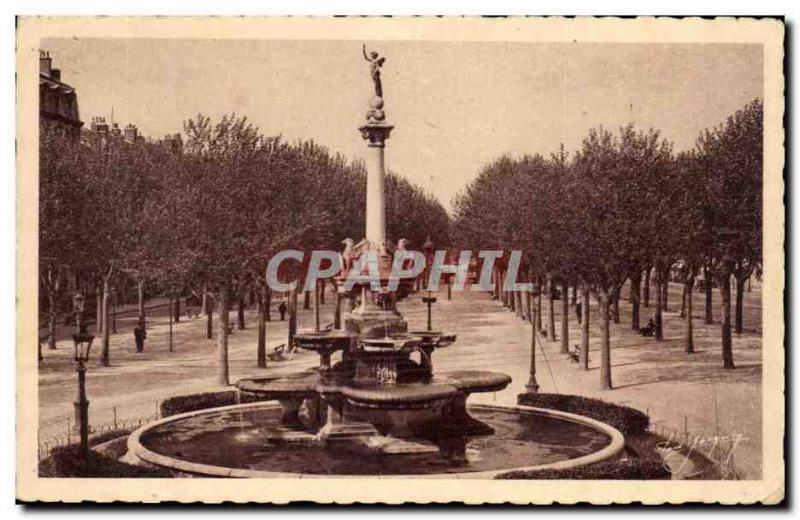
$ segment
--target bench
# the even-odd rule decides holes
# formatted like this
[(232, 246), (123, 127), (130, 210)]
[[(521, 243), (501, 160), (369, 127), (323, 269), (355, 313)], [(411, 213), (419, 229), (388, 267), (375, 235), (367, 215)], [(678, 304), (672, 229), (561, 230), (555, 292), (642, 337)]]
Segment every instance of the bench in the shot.
[(287, 361), (292, 359), (294, 354), (297, 350), (297, 347), (295, 346), (289, 348), (286, 344), (281, 344), (274, 348), (272, 352), (267, 354), (268, 359), (276, 362), (283, 361)]

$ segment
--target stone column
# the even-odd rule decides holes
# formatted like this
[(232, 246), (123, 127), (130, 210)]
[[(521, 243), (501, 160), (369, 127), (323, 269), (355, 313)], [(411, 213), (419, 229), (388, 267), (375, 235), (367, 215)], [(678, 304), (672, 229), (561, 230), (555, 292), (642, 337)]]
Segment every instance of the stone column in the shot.
[(368, 143), (367, 165), (366, 238), (373, 244), (379, 245), (384, 243), (386, 239), (385, 228), (385, 203), (384, 180), (385, 173), (384, 164), (384, 140), (377, 141)]
[(367, 123), (359, 128), (363, 138), (368, 141), (367, 168), (366, 237), (374, 247), (380, 247), (386, 241), (385, 226), (385, 204), (384, 181), (385, 174), (384, 155), (385, 142), (389, 137), (393, 126), (386, 123), (383, 108), (384, 102), (382, 98), (375, 96), (370, 102), (366, 118)]

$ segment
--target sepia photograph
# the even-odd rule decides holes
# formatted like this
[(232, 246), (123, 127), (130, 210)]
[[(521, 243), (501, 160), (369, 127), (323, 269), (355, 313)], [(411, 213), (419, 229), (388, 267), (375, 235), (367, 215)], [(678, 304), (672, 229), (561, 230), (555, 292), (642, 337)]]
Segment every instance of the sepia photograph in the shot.
[(784, 499), (784, 27), (781, 19), (293, 18), (20, 17), (17, 22), (17, 499), (27, 501), (418, 503), (778, 503)]

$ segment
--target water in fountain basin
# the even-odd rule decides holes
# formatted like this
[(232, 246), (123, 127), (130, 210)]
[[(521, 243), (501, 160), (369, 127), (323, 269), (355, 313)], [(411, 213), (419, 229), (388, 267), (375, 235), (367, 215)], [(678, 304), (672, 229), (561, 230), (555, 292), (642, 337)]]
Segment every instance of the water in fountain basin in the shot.
[[(606, 435), (589, 427), (568, 420), (532, 413), (520, 413), (510, 410), (487, 409), (477, 408), (470, 411), (473, 416), (493, 427), (496, 433), (489, 436), (468, 438), (454, 437), (434, 440), (440, 448), (438, 453), (420, 453), (396, 455), (356, 456), (346, 451), (326, 448), (317, 444), (295, 444), (270, 441), (269, 431), (278, 425), (280, 411), (274, 408), (265, 407), (238, 411), (213, 411), (162, 425), (147, 433), (142, 441), (147, 448), (159, 454), (192, 462), (226, 467), (295, 473), (349, 475), (380, 475), (454, 473), (496, 470), (549, 463), (574, 458), (600, 450), (611, 441)], [(239, 421), (240, 413), (244, 424)]]

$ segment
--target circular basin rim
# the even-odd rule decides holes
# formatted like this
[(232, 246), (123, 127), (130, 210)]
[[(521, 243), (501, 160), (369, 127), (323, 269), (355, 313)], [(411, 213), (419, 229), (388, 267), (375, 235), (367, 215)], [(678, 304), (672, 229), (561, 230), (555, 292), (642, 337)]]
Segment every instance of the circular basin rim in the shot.
[[(148, 431), (167, 423), (208, 413), (264, 407), (279, 407), (277, 400), (229, 405), (192, 411), (169, 416), (143, 425), (129, 435), (127, 442), (128, 451), (146, 462), (192, 474), (216, 477), (257, 478), (376, 478), (376, 475), (310, 475), (299, 473), (254, 470), (210, 465), (185, 461), (159, 454), (148, 449), (141, 442), (142, 435)], [(563, 419), (593, 428), (609, 436), (610, 443), (599, 451), (571, 459), (543, 464), (476, 472), (425, 474), (379, 475), (380, 479), (389, 478), (441, 478), (461, 479), (466, 478), (491, 479), (500, 474), (515, 471), (561, 470), (590, 464), (606, 460), (621, 453), (625, 446), (624, 436), (615, 428), (607, 424), (585, 416), (549, 409), (520, 405), (499, 405), (475, 404), (467, 406), (468, 410), (475, 409), (535, 413)]]

